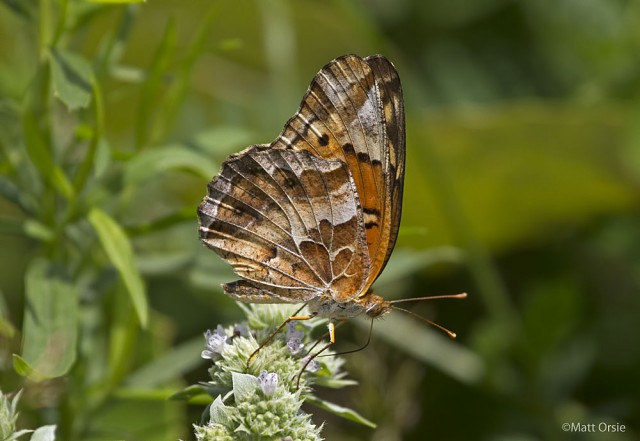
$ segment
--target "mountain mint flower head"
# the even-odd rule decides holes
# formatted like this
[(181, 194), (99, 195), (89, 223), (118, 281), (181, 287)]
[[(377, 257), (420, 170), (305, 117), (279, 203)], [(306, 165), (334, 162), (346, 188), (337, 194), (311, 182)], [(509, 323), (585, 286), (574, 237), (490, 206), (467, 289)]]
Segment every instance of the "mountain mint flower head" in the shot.
[(297, 321), (291, 321), (287, 323), (285, 337), (287, 342), (287, 346), (291, 354), (295, 356), (299, 355), (303, 355), (304, 343), (303, 345), (302, 340), (305, 336), (304, 331), (297, 329)]
[(15, 441), (27, 434), (32, 433), (31, 440), (55, 440), (56, 425), (51, 425), (41, 426), (34, 430), (25, 429), (17, 430), (16, 425), (18, 417), (17, 407), (22, 391), (15, 393), (12, 398), (4, 393), (0, 389), (0, 440), (7, 441)]
[(287, 323), (286, 328), (286, 339), (289, 340), (293, 338), (296, 339), (301, 340), (303, 339), (305, 335), (304, 331), (297, 329), (298, 322), (296, 321), (291, 321)]
[(304, 347), (300, 338), (291, 338), (287, 341), (287, 346), (290, 352), (294, 356), (299, 354), (303, 351)]
[(201, 357), (205, 359), (214, 359), (222, 354), (228, 339), (227, 335), (221, 325), (218, 325), (215, 331), (207, 330), (204, 335), (206, 342), (206, 349), (201, 352)]
[(278, 382), (278, 378), (276, 373), (269, 373), (265, 370), (262, 370), (258, 378), (259, 385), (265, 395), (270, 396), (275, 393)]
[[(275, 335), (267, 344), (260, 346), (283, 322), (295, 312), (295, 305), (240, 305), (247, 317), (246, 323), (226, 327), (218, 326), (215, 331), (205, 332), (206, 347), (201, 356), (214, 362), (209, 370), (211, 381), (201, 388), (215, 398), (209, 409), (208, 421), (201, 425), (194, 425), (197, 441), (227, 440), (244, 441), (258, 439), (266, 441), (294, 440), (299, 441), (319, 441), (322, 425), (318, 426), (300, 409), (305, 400), (327, 410), (340, 408), (312, 395), (311, 384), (336, 388), (353, 384), (341, 370), (344, 360), (338, 357), (323, 357), (321, 363), (313, 358), (303, 370), (310, 357), (307, 348), (313, 346), (312, 329), (326, 326), (326, 320), (316, 318), (303, 322), (288, 322), (285, 330)], [(336, 413), (375, 428), (375, 426), (355, 412), (342, 409)], [(328, 350), (322, 353), (330, 355), (332, 351)]]

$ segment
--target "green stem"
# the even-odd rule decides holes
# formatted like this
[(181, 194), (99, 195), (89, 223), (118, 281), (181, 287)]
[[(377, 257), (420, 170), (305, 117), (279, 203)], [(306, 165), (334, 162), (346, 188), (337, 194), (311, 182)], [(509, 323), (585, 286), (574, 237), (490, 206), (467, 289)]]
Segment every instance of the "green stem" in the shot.
[(38, 31), (39, 53), (40, 61), (44, 61), (48, 56), (48, 49), (50, 44), (51, 24), (51, 0), (40, 0), (39, 14), (38, 19)]

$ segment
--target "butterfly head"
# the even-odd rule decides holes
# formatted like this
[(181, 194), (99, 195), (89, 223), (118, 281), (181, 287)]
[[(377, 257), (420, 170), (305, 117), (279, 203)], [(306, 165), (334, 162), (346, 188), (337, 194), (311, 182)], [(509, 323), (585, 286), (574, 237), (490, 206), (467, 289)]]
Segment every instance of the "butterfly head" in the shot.
[(386, 301), (380, 296), (376, 295), (372, 290), (369, 290), (365, 296), (360, 299), (363, 308), (365, 312), (369, 317), (374, 318), (380, 317), (388, 312), (392, 309), (390, 302)]

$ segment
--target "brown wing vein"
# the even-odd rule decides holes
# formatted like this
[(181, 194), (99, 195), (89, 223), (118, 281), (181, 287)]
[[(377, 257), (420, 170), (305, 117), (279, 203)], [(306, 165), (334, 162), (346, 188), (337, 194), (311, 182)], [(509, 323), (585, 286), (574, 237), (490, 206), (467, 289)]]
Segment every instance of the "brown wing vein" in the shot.
[[(321, 274), (317, 265), (321, 264), (323, 256), (319, 255), (315, 248), (315, 259), (309, 259), (300, 247), (302, 242), (298, 240), (302, 238), (312, 238), (312, 228), (311, 230), (298, 206), (300, 201), (294, 202), (291, 196), (291, 189), (288, 191), (283, 188), (281, 183), (271, 174), (257, 158), (252, 155), (251, 158), (264, 170), (266, 174), (280, 190), (282, 195), (286, 198), (291, 208), (296, 214), (301, 225), (306, 233), (298, 235), (293, 233), (296, 229), (293, 225), (290, 235), (293, 239), (301, 258), (312, 271), (319, 280), (325, 284), (327, 283), (326, 274)], [(298, 186), (308, 195), (304, 184), (286, 157), (284, 151), (272, 150), (262, 152), (260, 157), (269, 160), (274, 168), (274, 173), (276, 173), (282, 178), (283, 182), (290, 182), (290, 186), (294, 188), (298, 187), (289, 181), (295, 176)], [(301, 200), (309, 205), (315, 221), (317, 222), (310, 199), (307, 196)], [(285, 171), (289, 171), (292, 173), (287, 175)], [(284, 163), (278, 163), (279, 159)], [(258, 186), (252, 180), (251, 182)], [(286, 167), (282, 166), (286, 163)]]

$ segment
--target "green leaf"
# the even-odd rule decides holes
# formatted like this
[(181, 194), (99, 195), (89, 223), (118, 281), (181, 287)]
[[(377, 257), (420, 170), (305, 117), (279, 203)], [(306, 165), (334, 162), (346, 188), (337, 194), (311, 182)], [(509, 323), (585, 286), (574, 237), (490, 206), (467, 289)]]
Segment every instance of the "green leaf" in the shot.
[(54, 93), (67, 107), (71, 111), (81, 108), (85, 108), (89, 105), (92, 92), (91, 81), (92, 73), (91, 68), (87, 61), (79, 55), (74, 53), (58, 49), (52, 49), (51, 54), (51, 67)]
[(243, 148), (251, 144), (256, 135), (251, 132), (242, 126), (224, 125), (218, 125), (218, 126), (206, 129), (196, 134), (193, 141), (197, 147), (213, 157), (222, 158)]
[(113, 386), (121, 383), (122, 379), (128, 374), (133, 364), (131, 355), (135, 350), (136, 345), (139, 335), (139, 322), (134, 311), (134, 308), (129, 300), (130, 296), (127, 290), (120, 286), (115, 292), (110, 313), (111, 317), (111, 322), (109, 326), (109, 342), (108, 359), (107, 363), (108, 369), (107, 376), (108, 380), (105, 384), (108, 390), (109, 385)]
[(137, 185), (161, 174), (169, 170), (186, 170), (208, 181), (216, 171), (216, 167), (214, 163), (202, 154), (184, 147), (175, 145), (170, 145), (146, 151), (137, 155), (126, 164), (125, 181), (127, 185)]
[(314, 384), (320, 386), (337, 389), (349, 386), (357, 385), (358, 383), (357, 381), (350, 379), (337, 379), (330, 376), (326, 376), (324, 377), (319, 377), (314, 380)]
[(46, 225), (34, 219), (28, 219), (23, 222), (23, 230), (26, 235), (35, 239), (40, 240), (44, 242), (52, 242), (55, 238), (55, 232)]
[(190, 401), (197, 397), (204, 397), (209, 404), (211, 401), (211, 397), (204, 388), (200, 385), (191, 385), (175, 393), (169, 397), (170, 400), (183, 401)]
[(2, 3), (6, 5), (10, 9), (25, 19), (31, 19), (35, 14), (36, 16), (34, 2), (27, 2), (19, 0), (3, 0)]
[(148, 319), (148, 305), (145, 286), (139, 272), (135, 261), (132, 247), (124, 231), (117, 222), (104, 212), (97, 208), (93, 208), (89, 213), (88, 218), (96, 232), (101, 243), (108, 257), (120, 274), (136, 312), (138, 320), (142, 327), (146, 327)]
[(232, 415), (233, 409), (230, 407), (225, 405), (219, 395), (213, 402), (210, 407), (209, 414), (210, 412), (210, 423), (216, 423), (221, 424), (227, 427), (232, 427), (233, 425)]
[(66, 273), (61, 267), (43, 259), (33, 260), (27, 271), (25, 284), (26, 296), (25, 317), (23, 327), (23, 340), (22, 357), (31, 369), (48, 378), (58, 377), (66, 374), (76, 360), (76, 351), (78, 319), (78, 293), (75, 286), (69, 279)]
[(178, 377), (201, 364), (201, 359), (198, 353), (204, 348), (205, 344), (203, 337), (199, 337), (180, 345), (176, 348), (160, 357), (155, 359), (150, 363), (144, 366), (128, 377), (125, 382), (127, 386), (140, 388), (157, 386), (163, 383)]
[[(375, 327), (376, 336), (386, 341), (392, 346), (400, 349), (420, 360), (435, 367), (454, 378), (466, 384), (476, 384), (482, 379), (485, 373), (485, 365), (483, 361), (477, 354), (438, 331), (434, 331), (414, 318), (402, 316), (399, 311), (395, 313), (387, 315), (384, 320), (377, 321)], [(355, 324), (368, 330), (371, 323), (354, 319)]]
[(46, 426), (42, 426), (35, 430), (31, 437), (31, 441), (55, 441), (55, 435), (56, 425), (48, 425)]
[[(13, 354), (13, 365), (15, 372), (24, 377), (28, 377), (34, 375), (38, 375), (25, 359), (16, 354)], [(39, 375), (40, 379), (43, 377)]]
[(232, 372), (233, 392), (236, 402), (242, 401), (247, 397), (251, 395), (255, 394), (259, 386), (258, 384), (258, 380), (254, 375)]
[(35, 199), (29, 194), (19, 189), (16, 185), (4, 176), (0, 176), (0, 195), (22, 209), (25, 213), (34, 214), (37, 210), (38, 205)]
[(50, 140), (47, 136), (47, 130), (42, 127), (34, 114), (32, 109), (27, 109), (23, 114), (23, 134), (28, 153), (31, 160), (45, 180), (63, 196), (68, 200), (74, 198), (74, 190), (71, 183), (60, 167), (55, 164), (51, 151)]
[(94, 170), (96, 157), (101, 145), (105, 142), (102, 141), (103, 131), (103, 117), (104, 111), (103, 106), (101, 89), (98, 82), (92, 79), (92, 86), (91, 90), (94, 100), (93, 111), (95, 122), (95, 127), (85, 127), (83, 131), (77, 131), (76, 136), (81, 137), (84, 131), (89, 139), (88, 148), (84, 153), (84, 157), (74, 177), (73, 182), (75, 188), (78, 193), (82, 191), (93, 170)]
[(204, 51), (211, 50), (208, 46), (210, 39), (211, 29), (214, 22), (214, 18), (218, 16), (221, 9), (219, 2), (211, 2), (207, 13), (202, 12), (202, 17), (199, 21), (200, 25), (195, 28), (193, 33), (194, 37), (191, 42), (187, 44), (188, 49), (186, 51), (180, 50), (180, 63), (177, 64), (172, 74), (172, 79), (162, 103), (162, 112), (160, 112), (155, 120), (153, 129), (156, 139), (165, 139), (167, 134), (173, 127), (177, 116), (183, 107), (182, 105), (188, 92), (192, 86), (193, 69), (196, 64), (202, 57)]
[(312, 404), (320, 408), (351, 421), (373, 428), (377, 428), (376, 424), (367, 419), (355, 411), (351, 409), (326, 401), (314, 396), (305, 396), (305, 402)]
[(422, 251), (418, 251), (408, 248), (400, 248), (394, 251), (385, 269), (376, 281), (376, 290), (379, 292), (388, 292), (392, 295), (387, 297), (393, 298), (393, 293), (397, 293), (397, 289), (392, 289), (396, 284), (411, 275), (423, 269), (436, 264), (447, 262), (451, 262), (455, 263), (462, 262), (465, 256), (463, 250), (454, 247), (443, 246)]

